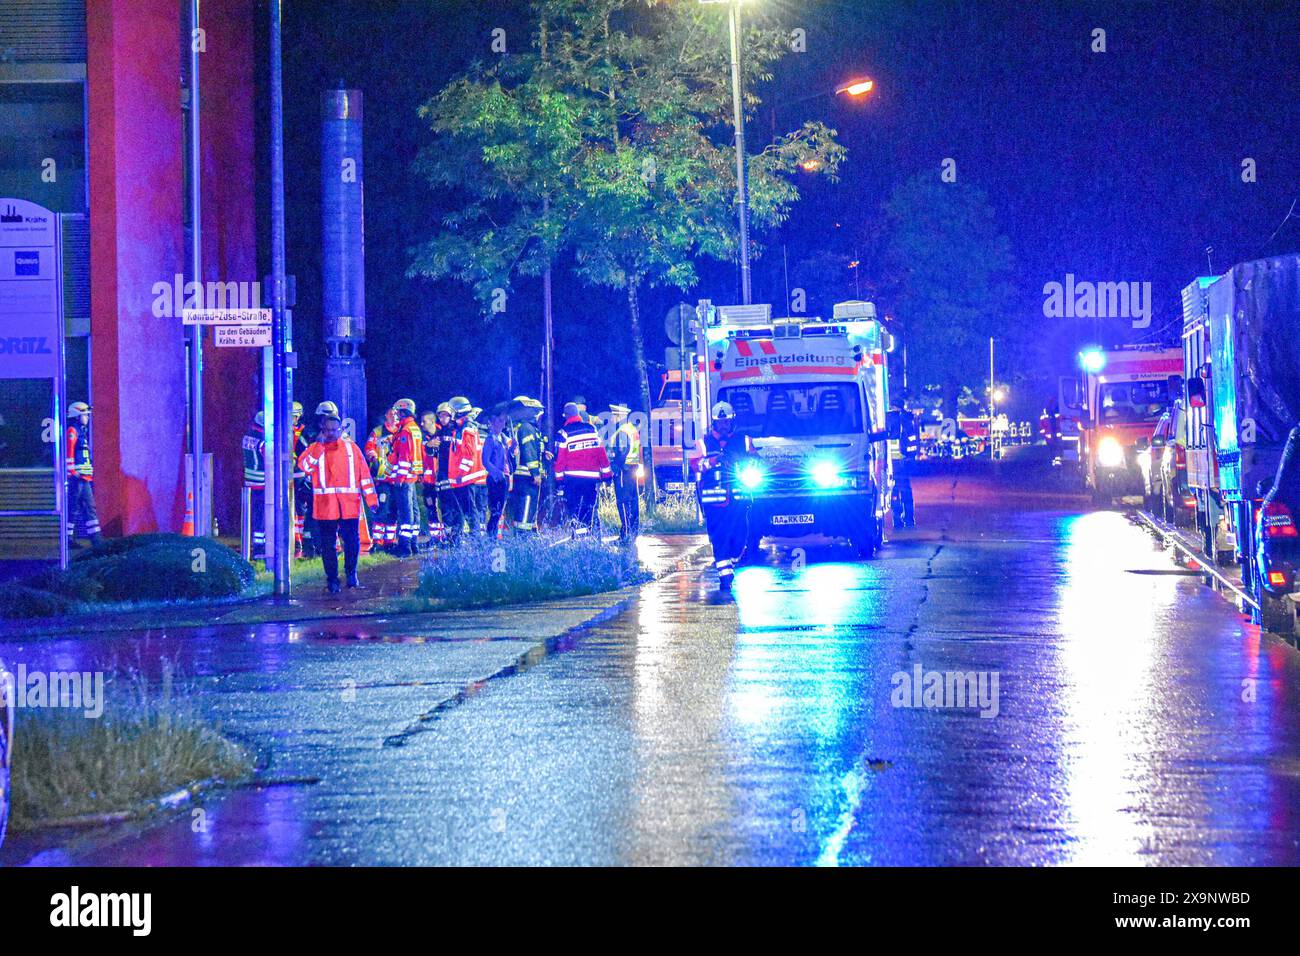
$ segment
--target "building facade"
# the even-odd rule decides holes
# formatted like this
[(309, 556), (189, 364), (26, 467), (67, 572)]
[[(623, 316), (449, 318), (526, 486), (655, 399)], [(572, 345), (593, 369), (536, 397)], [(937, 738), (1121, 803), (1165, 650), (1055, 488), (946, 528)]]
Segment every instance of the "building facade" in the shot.
[[(182, 0), (5, 0), (0, 6), (0, 195), (31, 200), (63, 215), (67, 399), (92, 402), (97, 504), (107, 534), (181, 529), (185, 508), (189, 381), (188, 342), (176, 303), (161, 309), (158, 287), (190, 279), (187, 253), (192, 217), (188, 196), (189, 44), (200, 50), (202, 283), (259, 282), (254, 184), (255, 12), (254, 0), (229, 0), (203, 5), (197, 33), (189, 25), (189, 3)], [(260, 400), (258, 349), (214, 347), (210, 330), (204, 344), (205, 447), (213, 456), (213, 514), (223, 534), (237, 530), (242, 472), (240, 438)]]

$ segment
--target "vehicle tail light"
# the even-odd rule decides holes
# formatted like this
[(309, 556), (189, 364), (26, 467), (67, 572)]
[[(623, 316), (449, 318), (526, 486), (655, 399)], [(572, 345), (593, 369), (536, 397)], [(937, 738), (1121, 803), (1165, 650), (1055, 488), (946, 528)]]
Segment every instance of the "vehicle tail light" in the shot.
[(1190, 509), (1194, 509), (1197, 505), (1197, 499), (1193, 496), (1188, 495), (1183, 498), (1183, 505)]
[(1266, 535), (1270, 538), (1285, 537), (1289, 538), (1300, 537), (1289, 508), (1285, 504), (1275, 501), (1265, 506), (1262, 515), (1262, 522)]
[(1174, 458), (1176, 468), (1186, 468), (1186, 451), (1184, 447), (1176, 444)]
[(1286, 586), (1286, 574), (1281, 571), (1270, 571), (1268, 577), (1270, 586)]

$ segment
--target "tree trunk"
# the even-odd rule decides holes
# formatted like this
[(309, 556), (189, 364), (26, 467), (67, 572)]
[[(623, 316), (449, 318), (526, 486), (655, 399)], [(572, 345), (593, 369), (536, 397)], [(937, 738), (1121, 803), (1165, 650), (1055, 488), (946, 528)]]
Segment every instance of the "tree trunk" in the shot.
[(653, 516), (657, 497), (653, 461), (653, 449), (650, 442), (652, 431), (649, 426), (651, 400), (647, 367), (640, 320), (638, 292), (639, 278), (629, 275), (627, 282), (627, 291), (634, 359), (639, 382), (641, 412), (645, 415), (646, 427), (642, 436), (642, 459), (646, 466), (646, 506), (648, 515)]

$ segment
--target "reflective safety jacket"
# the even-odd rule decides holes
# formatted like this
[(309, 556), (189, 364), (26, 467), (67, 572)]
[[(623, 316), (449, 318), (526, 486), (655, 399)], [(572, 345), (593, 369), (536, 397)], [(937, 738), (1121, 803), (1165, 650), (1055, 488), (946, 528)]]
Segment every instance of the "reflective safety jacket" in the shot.
[[(295, 461), (299, 458), (309, 445), (310, 443), (307, 438), (305, 424), (300, 422), (294, 425), (294, 448), (293, 453)], [(305, 478), (301, 471), (296, 469), (294, 476), (295, 479)]]
[(554, 471), (556, 481), (563, 481), (567, 478), (606, 480), (613, 477), (608, 454), (596, 428), (575, 415), (567, 420), (557, 434), (557, 447)]
[(486, 482), (486, 470), (482, 463), (481, 437), (476, 427), (469, 423), (457, 425), (453, 422), (454, 436), (449, 458), (449, 473), (450, 487), (458, 488)]
[(313, 496), (313, 515), (318, 520), (354, 520), (359, 517), (362, 499), (371, 507), (377, 507), (378, 499), (361, 450), (351, 439), (344, 436), (331, 443), (313, 442), (299, 458), (296, 467), (308, 475), (311, 481)]
[(370, 432), (365, 447), (365, 458), (370, 467), (374, 480), (379, 481), (388, 480), (389, 462), (388, 456), (396, 427), (390, 429), (386, 422), (382, 422)]
[(93, 481), (93, 466), (91, 452), (89, 428), (77, 422), (68, 425), (66, 433), (66, 468), (68, 477), (76, 477), (86, 481)]
[(633, 469), (642, 464), (642, 451), (640, 429), (630, 422), (624, 422), (614, 432), (610, 439), (609, 454), (611, 465), (614, 469)]
[(698, 477), (697, 486), (701, 504), (709, 506), (726, 506), (738, 498), (735, 487), (738, 470), (746, 460), (755, 457), (752, 441), (748, 435), (734, 435), (724, 438), (711, 429), (707, 434), (696, 442), (696, 456), (692, 463)]
[(523, 421), (516, 424), (515, 433), (516, 459), (514, 473), (516, 477), (536, 481), (542, 476), (542, 438), (540, 430), (531, 422)]
[(418, 424), (411, 417), (403, 417), (393, 435), (387, 459), (388, 463), (387, 479), (398, 484), (414, 484), (422, 478), (424, 471), (424, 440)]
[(263, 488), (265, 484), (265, 432), (263, 426), (254, 422), (245, 434), (242, 441), (244, 472), (244, 486), (252, 488)]

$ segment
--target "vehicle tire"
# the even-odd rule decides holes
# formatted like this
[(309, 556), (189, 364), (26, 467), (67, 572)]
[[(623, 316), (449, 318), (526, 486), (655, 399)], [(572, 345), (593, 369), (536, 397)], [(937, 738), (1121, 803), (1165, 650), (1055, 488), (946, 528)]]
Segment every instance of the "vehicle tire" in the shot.
[(1295, 627), (1295, 616), (1289, 600), (1284, 597), (1273, 597), (1256, 584), (1254, 592), (1259, 605), (1258, 622), (1262, 630), (1284, 636), (1291, 636)]
[(850, 539), (852, 544), (860, 559), (869, 560), (873, 558), (877, 552), (879, 543), (883, 536), (883, 528), (879, 520), (872, 516), (865, 521), (860, 527), (856, 528)]

